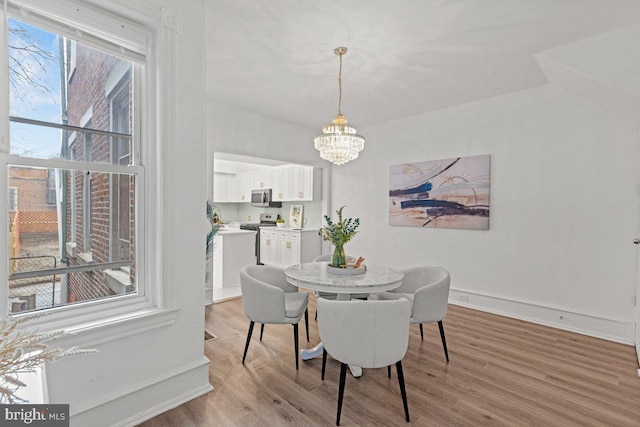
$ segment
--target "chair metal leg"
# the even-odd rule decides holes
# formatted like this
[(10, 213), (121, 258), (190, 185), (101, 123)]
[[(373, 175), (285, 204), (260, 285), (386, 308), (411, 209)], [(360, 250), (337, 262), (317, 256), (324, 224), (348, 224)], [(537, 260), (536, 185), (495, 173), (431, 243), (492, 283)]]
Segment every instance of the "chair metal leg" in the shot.
[(250, 321), (249, 330), (248, 328), (248, 333), (245, 346), (244, 352), (242, 360), (242, 364), (244, 364), (248, 349), (250, 341), (252, 334), (253, 328), (255, 323), (252, 321)]
[(322, 367), (322, 371), (321, 378), (324, 382), (325, 374), (326, 365), (327, 357), (327, 353), (326, 349), (323, 349)]
[(438, 321), (438, 324), (440, 332), (442, 342), (446, 358), (447, 363), (449, 362), (449, 358), (448, 353), (445, 336), (443, 325), (443, 323), (442, 321)]
[(307, 342), (309, 342), (309, 324), (308, 317), (309, 319), (308, 313), (308, 309), (309, 308), (305, 309), (304, 318), (305, 318), (306, 334)]
[(424, 340), (423, 328), (423, 324), (421, 322), (419, 325), (421, 337), (422, 340)]
[(261, 324), (260, 335), (260, 341), (262, 341), (264, 328), (265, 326), (265, 324)]
[(344, 391), (346, 378), (346, 374), (347, 366), (345, 363), (341, 363), (340, 380), (339, 385), (338, 404), (337, 411), (336, 426), (339, 426), (340, 424), (341, 411), (342, 407)]
[(391, 378), (391, 365), (388, 365), (387, 368), (388, 378)]
[(401, 360), (396, 363), (396, 368), (402, 397), (405, 414), (406, 421), (408, 422), (410, 421), (409, 414), (407, 399), (405, 385), (403, 372)]
[(299, 359), (298, 355), (299, 351), (298, 328), (298, 325), (297, 323), (293, 325), (294, 329), (294, 340), (295, 354), (296, 370), (300, 369), (299, 368)]

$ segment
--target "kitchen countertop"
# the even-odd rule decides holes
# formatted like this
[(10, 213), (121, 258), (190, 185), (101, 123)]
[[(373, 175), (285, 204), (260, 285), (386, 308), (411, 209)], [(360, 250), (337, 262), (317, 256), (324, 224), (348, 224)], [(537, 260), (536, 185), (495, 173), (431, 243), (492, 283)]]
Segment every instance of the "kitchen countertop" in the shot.
[(269, 227), (270, 231), (272, 229), (283, 231), (297, 231), (301, 232), (312, 231), (318, 231), (318, 228), (294, 228), (286, 226), (282, 227), (279, 227), (275, 226), (273, 227)]
[(219, 231), (215, 234), (221, 235), (238, 234), (247, 233), (251, 233), (255, 234), (257, 232), (254, 230), (245, 230), (235, 227), (223, 227), (219, 229)]

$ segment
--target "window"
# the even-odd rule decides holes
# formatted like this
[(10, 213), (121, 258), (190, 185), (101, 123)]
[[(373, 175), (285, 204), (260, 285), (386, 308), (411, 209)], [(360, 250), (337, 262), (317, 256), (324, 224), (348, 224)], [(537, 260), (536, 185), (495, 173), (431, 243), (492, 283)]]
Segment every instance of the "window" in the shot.
[(6, 165), (10, 212), (8, 297), (10, 314), (108, 299), (125, 295), (142, 295), (140, 268), (136, 265), (142, 246), (138, 238), (140, 226), (137, 214), (144, 188), (144, 169), (136, 159), (140, 144), (136, 127), (141, 86), (136, 76), (141, 76), (145, 58), (120, 46), (70, 29), (41, 16), (34, 17), (24, 11), (10, 15), (8, 21), (8, 45), (10, 108), (10, 142)]

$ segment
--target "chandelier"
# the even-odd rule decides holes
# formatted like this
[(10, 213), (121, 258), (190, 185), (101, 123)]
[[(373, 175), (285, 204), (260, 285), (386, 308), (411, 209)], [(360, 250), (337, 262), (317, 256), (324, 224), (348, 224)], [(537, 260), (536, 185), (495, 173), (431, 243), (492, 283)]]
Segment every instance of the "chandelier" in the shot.
[(347, 47), (338, 47), (334, 49), (334, 53), (340, 57), (340, 68), (338, 80), (339, 86), (338, 114), (331, 124), (324, 125), (322, 129), (323, 135), (314, 138), (314, 146), (320, 153), (320, 157), (337, 165), (343, 164), (358, 157), (358, 153), (364, 149), (365, 138), (357, 134), (357, 129), (348, 124), (348, 120), (341, 112), (342, 88), (342, 57), (347, 51)]

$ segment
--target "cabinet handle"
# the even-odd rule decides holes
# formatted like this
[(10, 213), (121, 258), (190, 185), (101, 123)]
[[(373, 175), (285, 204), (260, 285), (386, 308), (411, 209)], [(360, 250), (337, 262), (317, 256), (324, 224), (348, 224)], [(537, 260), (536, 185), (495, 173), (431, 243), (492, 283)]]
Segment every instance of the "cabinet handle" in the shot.
[(264, 183), (262, 182), (260, 182), (260, 188), (264, 188)]
[(299, 198), (303, 198), (304, 197), (304, 193), (303, 192), (299, 192)]
[(242, 195), (241, 198), (241, 200), (245, 200), (245, 195)]
[(291, 248), (291, 243), (290, 242), (286, 242), (286, 248)]

